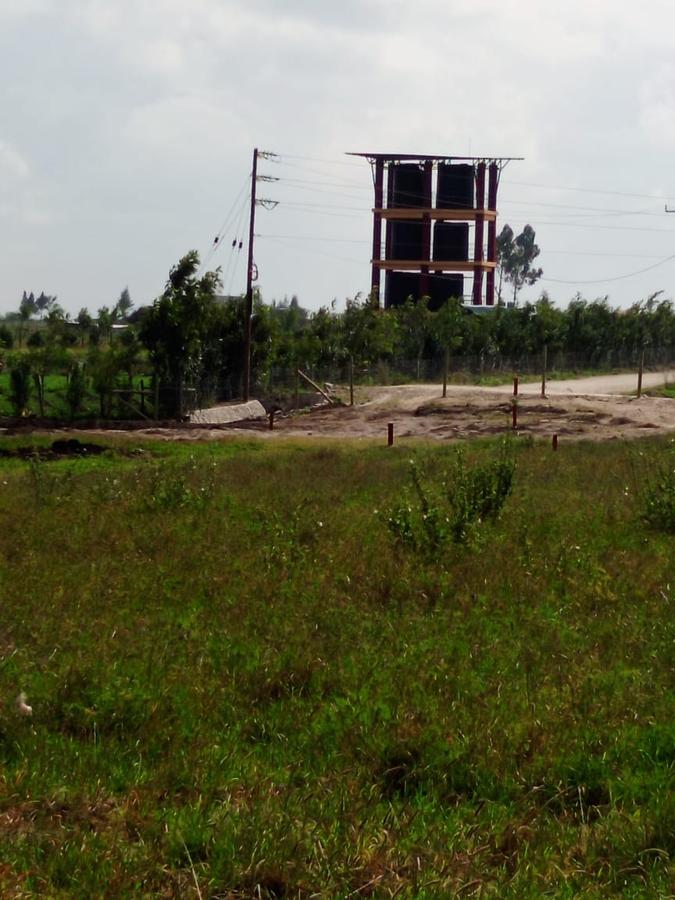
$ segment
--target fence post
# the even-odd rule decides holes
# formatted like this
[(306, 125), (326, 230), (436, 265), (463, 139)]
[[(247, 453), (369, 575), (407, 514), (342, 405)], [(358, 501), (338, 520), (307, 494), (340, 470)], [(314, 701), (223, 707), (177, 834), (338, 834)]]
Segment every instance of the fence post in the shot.
[(512, 427), (515, 431), (518, 426), (518, 408), (517, 401), (515, 398), (512, 402)]
[(446, 346), (444, 356), (443, 388), (442, 395), (443, 398), (446, 398), (447, 394), (447, 387), (449, 367), (449, 363), (450, 351), (448, 346)]
[(393, 446), (394, 442), (394, 423), (390, 422), (387, 427), (388, 437), (388, 447)]
[(645, 352), (644, 348), (642, 348), (640, 358), (638, 374), (637, 397), (640, 398), (642, 393), (642, 386), (644, 366)]
[(349, 377), (350, 399), (350, 406), (354, 406), (354, 381), (353, 374), (354, 376), (353, 356), (350, 356), (349, 361)]
[(519, 384), (519, 377), (518, 375), (514, 375), (513, 382), (513, 396), (516, 397), (518, 396)]
[(145, 414), (145, 403), (144, 382), (142, 378), (140, 381), (140, 408), (142, 413)]
[(552, 437), (552, 447), (553, 451), (557, 451), (558, 447), (558, 434), (554, 433)]
[(155, 372), (154, 397), (154, 417), (157, 421), (160, 417), (159, 405), (160, 387), (160, 383), (159, 378)]
[(294, 407), (296, 411), (299, 409), (299, 390), (300, 378), (298, 373), (296, 369), (295, 378), (295, 388)]
[(541, 399), (546, 399), (546, 385), (547, 371), (548, 351), (547, 344), (544, 344), (543, 353), (543, 369), (542, 373), (541, 394)]

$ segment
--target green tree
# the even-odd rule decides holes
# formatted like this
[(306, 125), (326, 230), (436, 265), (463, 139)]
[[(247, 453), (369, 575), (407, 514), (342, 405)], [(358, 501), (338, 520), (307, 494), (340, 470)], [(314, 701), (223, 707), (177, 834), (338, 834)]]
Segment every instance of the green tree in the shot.
[(66, 391), (66, 400), (71, 417), (74, 418), (81, 411), (86, 395), (87, 383), (83, 364), (80, 362), (75, 362), (71, 367), (68, 377), (68, 381)]
[(133, 304), (128, 287), (124, 287), (114, 308), (115, 313), (117, 318), (125, 322), (133, 307)]
[(563, 328), (564, 314), (554, 306), (548, 294), (544, 292), (534, 306), (534, 315), (531, 320), (532, 337), (530, 342), (533, 350), (540, 353), (545, 347), (556, 350), (560, 344)]
[(99, 408), (101, 418), (109, 418), (112, 414), (112, 403), (118, 376), (121, 369), (120, 360), (114, 347), (109, 346), (104, 348), (94, 346), (89, 352), (87, 360), (87, 370), (91, 377), (93, 387), (99, 398)]
[(434, 336), (444, 351), (443, 397), (447, 397), (447, 385), (450, 357), (451, 353), (462, 345), (466, 329), (466, 315), (461, 298), (449, 298), (445, 305), (438, 310), (433, 316), (432, 329)]
[(10, 390), (9, 397), (10, 403), (16, 416), (23, 416), (27, 411), (30, 393), (31, 370), (30, 361), (22, 355), (18, 360), (10, 369)]
[(347, 299), (345, 311), (342, 316), (342, 339), (345, 355), (357, 364), (369, 364), (391, 353), (393, 348), (396, 328), (396, 320), (380, 309), (368, 297), (364, 298), (358, 295), (352, 299)]
[[(227, 399), (241, 395), (243, 385), (244, 359), (245, 297), (237, 297), (215, 307), (212, 324), (204, 341), (204, 352), (202, 360), (200, 385), (203, 394), (209, 396), (218, 395)], [(279, 356), (273, 356), (273, 343), (279, 351), (279, 325), (274, 313), (274, 307), (264, 304), (258, 292), (254, 290), (251, 326), (251, 385), (268, 377), (270, 363), (279, 361)], [(281, 363), (285, 366), (294, 365), (295, 357), (283, 356)], [(282, 340), (282, 346), (286, 349), (295, 347), (294, 342), (287, 343)]]
[(423, 297), (418, 300), (409, 297), (405, 304), (394, 309), (393, 313), (398, 323), (398, 332), (403, 352), (406, 357), (414, 356), (416, 360), (416, 376), (419, 381), (421, 375), (421, 362), (427, 342), (431, 334), (431, 327), (432, 315), (428, 309), (429, 297)]
[(56, 296), (47, 295), (42, 291), (39, 296), (35, 300), (35, 307), (41, 319), (52, 309), (56, 302)]
[(86, 308), (81, 308), (77, 316), (76, 321), (77, 322), (81, 346), (83, 346), (87, 335), (92, 327), (93, 321), (92, 317)]
[(112, 328), (114, 321), (114, 317), (113, 313), (108, 306), (104, 305), (97, 311), (97, 322), (99, 334), (101, 338), (110, 340), (112, 335)]
[(505, 279), (513, 285), (513, 301), (516, 306), (518, 294), (525, 284), (532, 285), (542, 276), (543, 270), (534, 266), (533, 263), (540, 253), (540, 249), (535, 241), (535, 230), (528, 224), (518, 236), (510, 243), (506, 240), (505, 229), (501, 230), (504, 237), (503, 262), (500, 268), (500, 279), (502, 267)]
[(498, 304), (502, 304), (502, 290), (504, 277), (511, 259), (514, 253), (514, 240), (515, 236), (512, 228), (507, 224), (505, 224), (496, 240), (496, 249), (498, 273), (498, 283), (497, 298)]
[(184, 390), (186, 386), (198, 386), (205, 374), (204, 365), (208, 347), (214, 338), (214, 326), (217, 316), (216, 294), (221, 281), (219, 270), (198, 277), (199, 253), (192, 249), (171, 269), (165, 289), (144, 318), (140, 330), (140, 339), (149, 352), (157, 377), (171, 386), (173, 395), (171, 413), (181, 415), (184, 411)]
[(13, 346), (13, 335), (11, 330), (6, 325), (2, 324), (0, 327), (0, 349), (11, 349)]
[(22, 345), (28, 322), (35, 315), (36, 309), (36, 305), (34, 295), (31, 291), (30, 296), (24, 290), (19, 309), (19, 327), (18, 332), (19, 346)]

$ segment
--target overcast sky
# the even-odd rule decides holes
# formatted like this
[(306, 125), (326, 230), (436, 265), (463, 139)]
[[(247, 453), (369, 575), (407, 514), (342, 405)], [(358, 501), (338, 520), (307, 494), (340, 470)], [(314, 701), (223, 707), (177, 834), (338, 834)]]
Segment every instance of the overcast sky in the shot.
[(161, 291), (171, 265), (191, 247), (206, 257), (221, 226), (229, 221), (221, 247), (208, 266), (222, 265), (226, 292), (244, 290), (245, 251), (232, 250), (232, 240), (246, 239), (247, 185), (253, 146), (280, 154), (276, 160), (261, 163), (261, 172), (282, 180), (259, 186), (260, 196), (281, 201), (275, 210), (258, 210), (256, 259), (263, 296), (268, 301), (295, 294), (312, 309), (369, 289), (372, 183), (368, 165), (342, 155), (351, 150), (526, 157), (505, 169), (500, 188), (499, 221), (519, 230), (529, 222), (536, 230), (545, 277), (527, 297), (546, 289), (561, 306), (578, 290), (589, 298), (609, 294), (612, 304), (626, 305), (662, 288), (670, 297), (675, 278), (675, 244), (675, 217), (664, 213), (666, 200), (675, 208), (675, 7), (664, 0), (568, 0), (563, 5), (509, 0), (343, 0), (333, 3), (297, 0), (0, 0), (0, 313), (16, 309), (23, 290), (55, 294), (68, 312), (113, 304), (127, 284), (136, 305), (148, 303)]

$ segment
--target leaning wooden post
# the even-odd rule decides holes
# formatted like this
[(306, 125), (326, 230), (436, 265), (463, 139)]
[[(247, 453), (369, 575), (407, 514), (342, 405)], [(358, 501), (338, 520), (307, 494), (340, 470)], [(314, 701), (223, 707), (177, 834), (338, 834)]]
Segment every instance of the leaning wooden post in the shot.
[(388, 439), (388, 447), (393, 446), (394, 442), (394, 423), (390, 422), (387, 427)]
[(516, 397), (518, 396), (519, 384), (519, 379), (518, 375), (514, 375), (513, 382), (513, 396)]
[(353, 358), (354, 357), (350, 356), (349, 361), (349, 378), (350, 400), (350, 406), (354, 406), (354, 371)]
[(320, 394), (326, 401), (330, 406), (334, 405), (333, 399), (303, 372), (299, 368), (296, 373)]
[(518, 408), (517, 401), (515, 398), (512, 402), (512, 427), (515, 431), (518, 426)]
[(644, 366), (645, 351), (643, 347), (641, 352), (639, 365), (638, 376), (637, 393), (637, 397), (641, 398)]
[(552, 447), (553, 451), (557, 451), (558, 447), (558, 434), (554, 433), (552, 437)]
[(541, 394), (541, 399), (546, 399), (546, 390), (547, 368), (547, 344), (544, 344), (543, 353), (543, 369), (542, 373)]
[(444, 359), (443, 386), (442, 397), (446, 399), (447, 393), (447, 387), (449, 368), (450, 352), (449, 347), (446, 346), (445, 350)]

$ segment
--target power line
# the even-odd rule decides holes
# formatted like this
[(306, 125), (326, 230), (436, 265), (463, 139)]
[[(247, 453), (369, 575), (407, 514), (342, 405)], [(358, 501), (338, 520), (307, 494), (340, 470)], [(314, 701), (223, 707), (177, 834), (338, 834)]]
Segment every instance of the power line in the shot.
[(618, 196), (643, 199), (649, 199), (655, 201), (662, 202), (673, 199), (672, 195), (664, 196), (656, 196), (649, 194), (633, 193), (609, 190), (582, 188), (570, 186), (550, 185), (545, 184), (514, 181), (506, 179), (506, 183), (510, 185), (541, 188), (547, 190), (559, 190), (603, 195)]
[(322, 237), (302, 235), (273, 235), (256, 233), (256, 237), (274, 239), (313, 241), (335, 243), (354, 243), (368, 246), (371, 242), (369, 238), (359, 239), (350, 239), (330, 237)]
[(240, 208), (235, 234), (227, 264), (227, 267), (222, 279), (223, 285), (228, 284), (227, 293), (231, 295), (232, 286), (241, 255), (243, 240), (241, 233), (246, 209), (250, 201), (250, 191), (249, 194), (245, 199)]
[(372, 191), (372, 186), (369, 184), (364, 185), (360, 182), (353, 180), (342, 178), (331, 173), (292, 163), (280, 162), (279, 165), (286, 168), (290, 168), (302, 172), (306, 172), (318, 175), (322, 178), (331, 177), (333, 182), (337, 182), (341, 185), (350, 186), (360, 189)]
[[(650, 210), (629, 210), (610, 208), (598, 208), (550, 203), (546, 203), (537, 201), (524, 201), (516, 200), (505, 197), (501, 202), (509, 205), (541, 207), (555, 209), (574, 210), (578, 212), (568, 214), (569, 217), (586, 218), (592, 218), (606, 216), (633, 216), (633, 215), (662, 217), (663, 213)], [(586, 216), (577, 214), (586, 212), (592, 215)]]
[(288, 154), (277, 154), (281, 160), (288, 159), (313, 162), (329, 164), (330, 165), (340, 165), (354, 168), (358, 168), (363, 171), (364, 167), (362, 163), (338, 159), (294, 155)]
[(649, 266), (623, 275), (600, 279), (582, 280), (584, 279), (568, 280), (542, 277), (540, 280), (547, 282), (565, 284), (602, 284), (619, 281), (645, 273), (663, 265), (675, 259), (675, 254), (672, 254)]
[(675, 234), (675, 229), (662, 229), (645, 227), (589, 224), (574, 222), (564, 222), (540, 220), (536, 226), (545, 225), (556, 227), (571, 227), (579, 229), (606, 230), (614, 230), (655, 233), (671, 234)]
[[(330, 218), (354, 219), (363, 220), (363, 216), (346, 213), (327, 211), (323, 205), (317, 204), (305, 204), (289, 202), (283, 202), (283, 208), (289, 212), (298, 212), (310, 215), (319, 215)], [(351, 209), (348, 207), (336, 207), (339, 209)]]
[[(228, 212), (223, 224), (217, 233), (215, 239), (205, 257), (202, 268), (206, 266), (220, 246), (223, 237), (230, 224), (230, 219), (236, 217), (235, 208), (248, 187), (248, 183), (250, 179), (250, 173), (245, 180), (243, 185)], [(245, 205), (248, 201), (244, 197)]]
[(548, 249), (540, 251), (543, 255), (566, 255), (590, 257), (615, 257), (624, 258), (647, 259), (661, 259), (662, 257), (652, 254), (652, 255), (629, 253), (613, 253), (566, 250), (553, 250)]
[[(343, 262), (347, 262), (360, 265), (364, 267), (368, 265), (368, 260), (344, 257), (318, 250), (312, 250), (311, 255), (318, 255)], [(289, 242), (289, 240), (272, 237), (271, 236), (259, 235), (260, 238), (266, 239), (300, 253), (303, 253), (302, 249)], [(305, 251), (307, 254), (311, 251)]]

